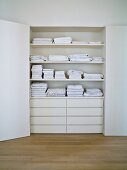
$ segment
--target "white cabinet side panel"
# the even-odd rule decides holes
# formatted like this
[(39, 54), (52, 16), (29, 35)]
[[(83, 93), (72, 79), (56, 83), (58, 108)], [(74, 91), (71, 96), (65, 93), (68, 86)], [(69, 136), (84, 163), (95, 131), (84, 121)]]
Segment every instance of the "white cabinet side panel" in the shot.
[(29, 27), (21, 24), (4, 21), (0, 21), (0, 51), (1, 55), (0, 68), (0, 75), (1, 79), (0, 88), (0, 96), (1, 94), (0, 103), (0, 140), (6, 140), (21, 137), (28, 136), (30, 135), (29, 104)]
[(126, 136), (127, 134), (127, 83), (127, 34), (127, 26), (113, 26), (111, 27), (107, 27), (106, 30), (106, 81), (105, 102), (105, 123), (104, 134), (108, 136)]

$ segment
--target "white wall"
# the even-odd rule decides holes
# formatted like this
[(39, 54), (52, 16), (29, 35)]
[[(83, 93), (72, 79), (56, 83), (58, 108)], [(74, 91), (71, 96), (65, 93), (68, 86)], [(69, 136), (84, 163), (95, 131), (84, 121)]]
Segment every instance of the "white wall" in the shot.
[(4, 19), (18, 22), (31, 25), (64, 25), (77, 25), (81, 26), (86, 25), (127, 25), (127, 0), (0, 0), (0, 19)]

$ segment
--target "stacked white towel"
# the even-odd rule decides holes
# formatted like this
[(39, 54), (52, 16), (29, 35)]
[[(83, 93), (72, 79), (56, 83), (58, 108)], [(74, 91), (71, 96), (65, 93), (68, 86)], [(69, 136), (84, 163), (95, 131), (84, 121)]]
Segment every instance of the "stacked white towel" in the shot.
[(43, 66), (41, 65), (32, 65), (32, 70), (31, 68), (32, 74), (32, 79), (42, 79), (42, 72)]
[(38, 62), (47, 61), (47, 57), (39, 55), (32, 55), (30, 58), (30, 60), (34, 62)]
[(66, 77), (65, 76), (65, 72), (63, 71), (55, 71), (55, 79), (65, 79)]
[(87, 43), (94, 45), (100, 45), (104, 43), (101, 41), (90, 41)]
[(68, 57), (64, 55), (49, 55), (48, 59), (50, 60), (48, 61), (68, 61)]
[(86, 89), (84, 93), (84, 96), (87, 97), (99, 97), (103, 96), (103, 94), (101, 90), (99, 89), (95, 89), (97, 88), (93, 89)]
[(70, 61), (78, 61), (81, 62), (79, 61), (83, 62), (87, 62), (92, 61), (92, 58), (87, 55), (89, 54), (73, 54), (68, 56)]
[(102, 57), (92, 57), (94, 63), (95, 62), (104, 62), (104, 58)]
[(52, 38), (33, 38), (32, 43), (35, 44), (52, 44), (53, 40)]
[(35, 82), (31, 84), (31, 96), (34, 97), (45, 97), (46, 96), (46, 92), (48, 85), (47, 87), (47, 83), (45, 83)]
[(66, 92), (65, 88), (50, 88), (47, 90), (47, 94), (46, 92), (47, 96), (51, 97), (49, 96), (53, 97), (51, 96), (56, 97), (64, 97), (66, 93)]
[(67, 88), (67, 96), (70, 97), (82, 97), (83, 96), (83, 92), (84, 90), (82, 86), (83, 85), (68, 85)]
[(69, 70), (68, 69), (67, 74), (69, 77), (69, 79), (82, 79), (82, 76), (83, 72), (82, 71), (74, 70)]
[(54, 38), (54, 43), (57, 44), (68, 44), (72, 43), (72, 37), (57, 37), (59, 38)]
[(103, 79), (104, 78), (103, 74), (95, 74), (85, 73), (83, 75), (85, 80), (86, 79)]
[(54, 69), (43, 69), (43, 79), (54, 79)]

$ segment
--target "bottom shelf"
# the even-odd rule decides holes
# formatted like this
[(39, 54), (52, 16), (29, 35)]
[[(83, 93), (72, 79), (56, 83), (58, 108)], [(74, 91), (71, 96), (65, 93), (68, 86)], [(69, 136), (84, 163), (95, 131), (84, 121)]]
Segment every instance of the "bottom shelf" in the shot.
[(30, 99), (58, 99), (56, 98), (60, 99), (58, 98), (63, 99), (72, 99), (74, 98), (79, 99), (77, 98), (82, 99), (104, 99), (104, 96), (100, 97), (70, 97), (66, 96), (64, 97), (30, 97)]

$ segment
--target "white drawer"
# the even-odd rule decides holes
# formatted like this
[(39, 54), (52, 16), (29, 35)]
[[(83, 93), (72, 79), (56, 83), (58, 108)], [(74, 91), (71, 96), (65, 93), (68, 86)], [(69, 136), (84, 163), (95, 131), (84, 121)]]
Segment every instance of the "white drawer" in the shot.
[(102, 116), (103, 114), (103, 108), (67, 108), (67, 116)]
[(66, 116), (66, 108), (31, 108), (30, 110), (31, 116)]
[(77, 125), (75, 124), (80, 125), (80, 124), (87, 125), (92, 125), (103, 124), (103, 117), (67, 117), (67, 124), (70, 124)]
[(31, 125), (31, 133), (66, 133), (66, 126), (62, 125)]
[(103, 131), (103, 126), (101, 125), (68, 125), (67, 128), (67, 133), (102, 133)]
[(95, 99), (91, 98), (93, 99), (86, 98), (88, 99), (67, 99), (67, 107), (103, 107), (103, 99), (98, 99), (100, 98)]
[(44, 125), (48, 124), (46, 125), (50, 124), (52, 125), (55, 124), (53, 125), (60, 124), (66, 124), (66, 117), (31, 117), (31, 125)]
[(53, 98), (55, 99), (48, 98), (46, 99), (31, 99), (30, 102), (30, 107), (49, 107), (47, 108), (52, 107), (66, 107), (66, 99), (62, 99), (58, 98), (59, 99)]

